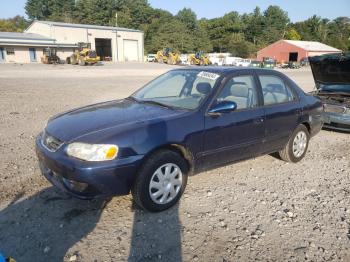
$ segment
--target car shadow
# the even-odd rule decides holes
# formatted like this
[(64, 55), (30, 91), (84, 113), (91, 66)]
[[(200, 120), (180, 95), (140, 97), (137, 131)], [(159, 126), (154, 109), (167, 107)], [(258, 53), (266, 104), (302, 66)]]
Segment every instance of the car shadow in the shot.
[[(94, 229), (100, 218), (101, 213), (107, 202), (102, 200), (86, 201), (75, 199), (56, 191), (52, 186), (24, 200), (19, 200), (21, 193), (6, 207), (0, 211), (0, 250), (7, 256), (11, 256), (17, 261), (34, 261), (39, 262), (43, 261), (47, 262), (64, 261), (67, 252), (72, 246), (83, 238)], [(78, 260), (84, 260), (79, 258), (80, 254), (76, 254)]]
[[(24, 194), (20, 192), (7, 206), (0, 211), (0, 251), (6, 256), (13, 257), (16, 261), (55, 262), (69, 261), (70, 256), (76, 255), (76, 261), (85, 261), (90, 258), (70, 249), (77, 243), (94, 230), (108, 201), (99, 200), (85, 201), (73, 198), (52, 187), (50, 187), (26, 199), (21, 200)], [(181, 234), (182, 229), (179, 217), (177, 205), (169, 210), (159, 213), (152, 213), (143, 211), (133, 204), (134, 217), (128, 261), (182, 261)]]
[(158, 261), (177, 262), (182, 261), (181, 235), (182, 228), (178, 212), (178, 204), (168, 210), (158, 213), (154, 213), (146, 212), (140, 209), (135, 204), (133, 205), (134, 211), (133, 227), (130, 248), (128, 262), (143, 261)]

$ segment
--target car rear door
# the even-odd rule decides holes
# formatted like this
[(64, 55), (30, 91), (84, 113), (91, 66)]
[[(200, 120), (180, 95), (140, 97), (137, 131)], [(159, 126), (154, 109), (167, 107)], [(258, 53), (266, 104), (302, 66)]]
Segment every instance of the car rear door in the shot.
[(207, 113), (205, 116), (205, 127), (203, 149), (200, 159), (200, 166), (204, 169), (221, 165), (238, 160), (252, 157), (259, 154), (264, 136), (265, 131), (264, 116), (264, 109), (260, 106), (262, 105), (261, 92), (257, 83), (257, 80), (252, 71), (245, 71), (251, 73), (242, 73), (231, 75), (213, 100), (211, 107), (221, 101), (233, 101), (237, 103), (237, 109), (230, 113), (225, 113), (218, 115), (211, 115)]
[(297, 94), (293, 90), (282, 77), (272, 72), (257, 73), (263, 95), (264, 105), (266, 133), (263, 145), (263, 150), (266, 154), (276, 150), (279, 150), (287, 143), (290, 136), (296, 127), (299, 119), (302, 112)]

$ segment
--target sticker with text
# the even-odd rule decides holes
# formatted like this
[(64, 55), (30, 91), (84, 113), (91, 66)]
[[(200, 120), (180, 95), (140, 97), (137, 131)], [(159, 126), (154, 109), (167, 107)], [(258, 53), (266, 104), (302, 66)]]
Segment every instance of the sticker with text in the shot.
[(221, 76), (219, 75), (214, 73), (202, 71), (196, 76), (212, 80), (215, 80), (219, 78)]

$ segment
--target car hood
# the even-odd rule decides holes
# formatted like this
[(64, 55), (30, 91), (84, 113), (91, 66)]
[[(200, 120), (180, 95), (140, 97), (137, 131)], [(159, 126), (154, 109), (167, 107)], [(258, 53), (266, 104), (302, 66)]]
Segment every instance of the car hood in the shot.
[(49, 120), (45, 130), (46, 132), (62, 141), (68, 142), (97, 131), (99, 131), (118, 126), (123, 127), (126, 125), (134, 125), (152, 120), (161, 119), (163, 120), (172, 116), (178, 115), (184, 112), (180, 110), (174, 110), (159, 106), (141, 103), (128, 99), (124, 99), (96, 104), (80, 108), (63, 113), (54, 117)]
[(316, 85), (317, 89), (319, 89), (326, 85), (326, 86), (335, 85), (350, 85), (350, 53), (348, 54), (335, 54), (319, 56), (311, 57), (309, 59), (313, 75)]

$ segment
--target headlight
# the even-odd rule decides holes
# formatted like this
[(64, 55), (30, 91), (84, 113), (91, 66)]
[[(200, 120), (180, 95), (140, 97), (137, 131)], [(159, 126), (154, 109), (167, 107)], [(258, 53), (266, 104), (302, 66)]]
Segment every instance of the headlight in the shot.
[(67, 153), (68, 155), (82, 160), (89, 161), (107, 161), (112, 160), (116, 158), (118, 153), (118, 146), (109, 144), (89, 144), (76, 142), (76, 143), (69, 144), (67, 148)]

